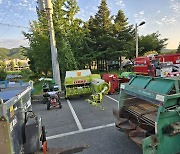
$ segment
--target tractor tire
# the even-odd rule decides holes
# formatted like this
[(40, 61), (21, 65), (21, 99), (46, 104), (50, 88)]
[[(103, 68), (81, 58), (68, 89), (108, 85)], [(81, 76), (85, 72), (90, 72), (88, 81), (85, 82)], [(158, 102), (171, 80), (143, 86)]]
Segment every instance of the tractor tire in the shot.
[(47, 100), (45, 100), (44, 99), (43, 104), (47, 104)]
[(62, 106), (61, 102), (59, 102), (59, 103), (59, 107), (61, 110)]
[(65, 100), (69, 99), (70, 98), (65, 96)]
[(42, 126), (42, 132), (41, 137), (42, 145), (45, 140), (46, 142), (46, 135), (45, 126)]
[(44, 98), (43, 96), (43, 104), (47, 104), (48, 100), (49, 99), (45, 96)]
[(47, 150), (47, 146), (46, 135), (45, 126), (42, 126), (42, 132), (40, 141), (42, 142), (42, 149), (45, 154)]
[(47, 110), (50, 110), (50, 102), (47, 102)]

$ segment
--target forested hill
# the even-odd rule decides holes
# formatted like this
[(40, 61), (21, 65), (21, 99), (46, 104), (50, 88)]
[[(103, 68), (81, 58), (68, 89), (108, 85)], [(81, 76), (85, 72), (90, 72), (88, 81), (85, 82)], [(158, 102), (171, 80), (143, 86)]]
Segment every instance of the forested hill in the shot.
[[(22, 49), (18, 48), (7, 49), (5, 48), (0, 48), (0, 60), (7, 59), (27, 59), (25, 58), (27, 57), (23, 56)], [(175, 53), (175, 49), (163, 49), (162, 48), (161, 53), (165, 53), (163, 54), (167, 53), (170, 53), (174, 51)]]
[(162, 48), (161, 53), (167, 54), (168, 53), (176, 53), (177, 49), (163, 49)]
[(23, 59), (27, 58), (23, 56), (22, 49), (18, 48), (7, 49), (5, 48), (0, 48), (0, 60), (7, 59)]

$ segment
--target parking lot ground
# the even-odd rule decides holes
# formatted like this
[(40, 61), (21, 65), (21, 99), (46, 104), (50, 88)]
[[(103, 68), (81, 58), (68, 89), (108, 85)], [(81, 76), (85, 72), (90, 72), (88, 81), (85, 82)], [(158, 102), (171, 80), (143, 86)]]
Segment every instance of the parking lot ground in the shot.
[(115, 94), (113, 95), (108, 95), (103, 97), (105, 110), (103, 111), (100, 105), (97, 107), (92, 106), (91, 104), (86, 101), (89, 97), (88, 96), (80, 97), (74, 97), (67, 100), (62, 99), (62, 109), (57, 108), (53, 108), (50, 110), (46, 110), (46, 104), (44, 104), (40, 101), (33, 103), (33, 108), (34, 112), (41, 115), (43, 120), (43, 124), (45, 125), (47, 133), (48, 146), (51, 148), (67, 148), (77, 146), (83, 146), (87, 145), (90, 147), (79, 153), (92, 154), (136, 154), (142, 153), (141, 149), (124, 134), (120, 132), (116, 129), (114, 124), (115, 120), (112, 113), (112, 108), (117, 108), (118, 104), (118, 100), (119, 94)]

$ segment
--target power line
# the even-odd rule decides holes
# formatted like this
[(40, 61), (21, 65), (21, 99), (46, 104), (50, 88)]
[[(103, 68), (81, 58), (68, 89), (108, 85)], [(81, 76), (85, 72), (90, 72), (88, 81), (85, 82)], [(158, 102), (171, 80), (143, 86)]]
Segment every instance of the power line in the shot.
[[(11, 30), (12, 27), (18, 27), (18, 28), (29, 28), (24, 26), (19, 26), (19, 25), (16, 25), (17, 22), (18, 22), (18, 20), (15, 21), (15, 24), (13, 25), (13, 24), (5, 24), (7, 26), (7, 25), (10, 25), (9, 28), (0, 36), (0, 38), (3, 38), (5, 34), (7, 34)], [(20, 13), (20, 17), (24, 13), (25, 10), (24, 10)], [(3, 22), (2, 24), (4, 24)], [(1, 24), (1, 23), (0, 23)]]
[(15, 1), (16, 0), (13, 0), (13, 1), (10, 6), (4, 17), (1, 21), (2, 23), (4, 20), (7, 16)]
[(6, 5), (5, 3), (4, 8), (1, 9), (1, 12), (3, 12), (5, 8), (6, 8), (8, 4), (8, 0), (7, 0)]
[(0, 23), (0, 25), (11, 27), (22, 28), (27, 28), (28, 30), (28, 27), (17, 25), (4, 23)]
[[(19, 20), (21, 19), (19, 18), (16, 20), (15, 20), (14, 24), (8, 24), (0, 22), (0, 24), (4, 25), (5, 27), (5, 25), (10, 27), (0, 36), (0, 38), (3, 38), (4, 35), (9, 32), (12, 27), (23, 28), (27, 28), (28, 30), (28, 27), (17, 25), (16, 24), (18, 21)], [(24, 15), (24, 12), (27, 10), (23, 9), (20, 14), (19, 12), (20, 17), (23, 13)]]

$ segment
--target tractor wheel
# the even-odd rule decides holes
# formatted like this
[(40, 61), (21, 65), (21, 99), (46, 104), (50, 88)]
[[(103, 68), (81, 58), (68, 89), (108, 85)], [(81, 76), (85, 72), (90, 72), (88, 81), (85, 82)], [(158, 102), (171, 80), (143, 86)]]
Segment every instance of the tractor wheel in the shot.
[(61, 102), (59, 102), (59, 103), (59, 107), (61, 110), (62, 106)]
[(47, 146), (46, 135), (45, 126), (42, 126), (42, 130), (41, 139), (43, 151), (45, 154), (47, 150)]
[(50, 102), (47, 102), (47, 110), (50, 110)]
[(47, 100), (43, 100), (43, 104), (47, 104)]
[(69, 99), (70, 98), (65, 96), (65, 100)]
[(46, 142), (46, 135), (45, 126), (42, 126), (42, 132), (41, 137), (42, 145), (45, 140)]

